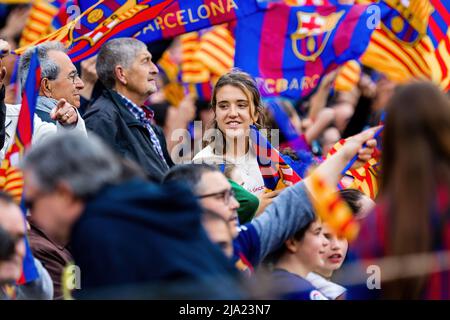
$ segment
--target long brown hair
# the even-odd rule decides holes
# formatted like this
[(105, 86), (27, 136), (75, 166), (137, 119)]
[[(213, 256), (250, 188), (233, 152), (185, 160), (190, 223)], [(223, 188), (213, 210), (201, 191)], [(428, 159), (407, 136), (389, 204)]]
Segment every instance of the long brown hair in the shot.
[[(450, 104), (448, 98), (433, 84), (426, 82), (418, 82), (397, 88), (386, 108), (387, 116), (384, 132), (382, 162), (383, 174), (381, 188), (382, 195), (388, 205), (387, 226), (388, 230), (386, 248), (386, 254), (396, 256), (425, 253), (433, 250), (433, 235), (439, 230), (434, 230), (431, 221), (431, 208), (436, 196), (436, 186), (441, 185), (450, 186)], [(383, 298), (398, 299), (418, 299), (423, 292), (428, 277), (418, 277), (399, 280), (383, 284)]]
[[(217, 101), (216, 97), (219, 90), (225, 86), (229, 85), (238, 88), (242, 90), (249, 100), (254, 106), (255, 110), (253, 110), (257, 117), (255, 125), (259, 129), (264, 128), (265, 124), (265, 118), (263, 112), (263, 106), (261, 96), (259, 90), (255, 81), (250, 75), (237, 69), (232, 69), (231, 71), (221, 76), (217, 82), (213, 90), (212, 95), (211, 106), (215, 114), (216, 113)], [(219, 129), (216, 119), (209, 127), (209, 129)], [(204, 144), (209, 144), (209, 142), (205, 140)]]

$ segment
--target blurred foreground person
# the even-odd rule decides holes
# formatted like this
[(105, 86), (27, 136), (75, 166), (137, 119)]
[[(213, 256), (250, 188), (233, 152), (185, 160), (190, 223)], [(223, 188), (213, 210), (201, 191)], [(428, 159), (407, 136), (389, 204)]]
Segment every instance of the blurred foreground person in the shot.
[(32, 149), (24, 160), (24, 171), (27, 201), (31, 204), (34, 218), (46, 222), (46, 228), (59, 243), (69, 243), (75, 263), (81, 270), (81, 290), (74, 293), (77, 298), (138, 298), (229, 299), (241, 297), (235, 285), (238, 275), (231, 264), (217, 247), (211, 243), (201, 225), (201, 210), (194, 196), (185, 188), (176, 184), (161, 186), (146, 182), (136, 170), (130, 170), (95, 136), (83, 137), (67, 134), (52, 137)]
[(24, 241), (26, 234), (24, 219), (21, 210), (8, 195), (0, 192), (0, 300), (51, 299), (53, 294), (53, 288), (51, 280), (46, 270), (36, 258), (35, 263), (39, 275), (37, 279), (21, 286), (15, 286), (21, 276), (24, 256), (26, 251)]
[(375, 290), (385, 299), (450, 299), (450, 268), (447, 255), (450, 248), (450, 106), (448, 98), (432, 83), (418, 82), (398, 88), (386, 108), (387, 116), (383, 137), (381, 201), (373, 213), (363, 220), (359, 241), (355, 241), (353, 249), (361, 258), (391, 257), (395, 259), (393, 264), (380, 266), (382, 279), (381, 290)]

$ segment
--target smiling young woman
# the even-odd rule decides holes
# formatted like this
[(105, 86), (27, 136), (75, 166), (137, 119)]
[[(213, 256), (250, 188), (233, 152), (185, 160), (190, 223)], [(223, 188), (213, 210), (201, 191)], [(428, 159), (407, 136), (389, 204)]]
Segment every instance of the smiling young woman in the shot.
[(250, 192), (256, 195), (263, 194), (265, 188), (264, 183), (254, 151), (250, 146), (249, 130), (250, 125), (254, 125), (259, 129), (263, 128), (262, 104), (260, 93), (255, 82), (249, 75), (236, 69), (220, 77), (214, 89), (211, 105), (214, 112), (214, 121), (207, 133), (208, 137), (214, 137), (214, 140), (210, 143), (194, 157), (193, 162), (203, 162), (217, 164), (231, 163), (235, 165), (243, 181), (243, 187)]

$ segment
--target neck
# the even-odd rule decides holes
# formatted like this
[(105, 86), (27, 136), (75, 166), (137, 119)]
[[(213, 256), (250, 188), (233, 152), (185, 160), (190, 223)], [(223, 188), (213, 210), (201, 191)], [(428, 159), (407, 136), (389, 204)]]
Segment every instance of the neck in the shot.
[(277, 263), (275, 265), (276, 268), (280, 268), (297, 275), (303, 278), (307, 278), (306, 277), (312, 270), (296, 259), (290, 254), (285, 254), (285, 255), (281, 257)]
[(126, 87), (122, 85), (116, 85), (114, 89), (115, 91), (129, 99), (131, 101), (139, 107), (143, 106), (146, 100), (146, 98), (144, 98), (141, 96), (133, 92), (132, 92)]
[(248, 153), (249, 147), (249, 138), (247, 137), (240, 137), (238, 138), (226, 138), (226, 144), (225, 155), (228, 157), (236, 158), (244, 156)]
[(315, 272), (324, 278), (330, 281), (333, 273), (332, 271), (320, 269), (316, 269), (318, 270), (315, 270)]

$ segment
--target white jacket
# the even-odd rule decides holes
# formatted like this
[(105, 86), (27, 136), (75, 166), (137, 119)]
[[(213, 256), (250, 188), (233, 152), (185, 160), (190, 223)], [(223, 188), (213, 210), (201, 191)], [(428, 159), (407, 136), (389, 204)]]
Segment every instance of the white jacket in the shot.
[[(77, 110), (78, 116), (77, 125), (63, 126), (58, 122), (55, 124), (42, 121), (36, 114), (34, 117), (34, 127), (32, 140), (32, 144), (36, 144), (40, 141), (44, 140), (51, 135), (60, 132), (76, 130), (81, 135), (87, 136), (86, 128), (83, 120)], [(21, 105), (8, 105), (7, 103), (6, 107), (5, 130), (5, 143), (3, 148), (0, 152), (0, 160), (3, 160), (6, 152), (12, 143), (13, 143), (19, 116)]]

